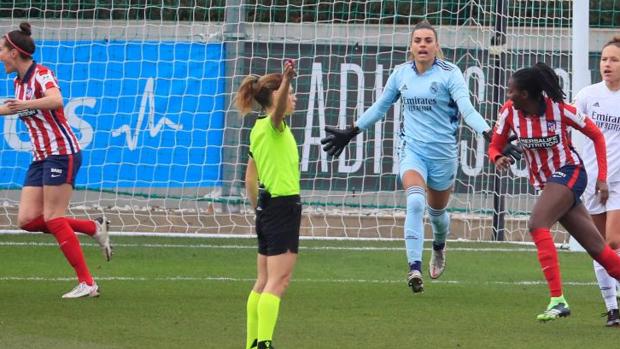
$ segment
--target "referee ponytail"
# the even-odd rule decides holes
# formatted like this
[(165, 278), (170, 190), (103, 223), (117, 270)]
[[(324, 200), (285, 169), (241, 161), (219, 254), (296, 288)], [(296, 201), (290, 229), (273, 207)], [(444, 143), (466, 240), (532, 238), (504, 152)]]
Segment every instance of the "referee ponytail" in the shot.
[(258, 106), (263, 109), (270, 107), (272, 104), (272, 93), (278, 90), (281, 84), (283, 77), (281, 73), (273, 73), (262, 76), (252, 75), (247, 76), (242, 82), (235, 98), (235, 105), (242, 115), (245, 115), (253, 110), (254, 106)]
[(565, 99), (565, 94), (560, 85), (558, 76), (553, 69), (544, 63), (539, 62), (530, 68), (523, 68), (514, 73), (511, 78), (518, 89), (527, 91), (530, 98), (543, 98), (543, 90), (547, 96), (555, 102), (561, 102)]
[(31, 26), (28, 22), (24, 22), (20, 24), (20, 30), (14, 30), (4, 35), (4, 44), (7, 48), (11, 49), (15, 49), (20, 53), (21, 58), (26, 59), (30, 59), (35, 51), (35, 45), (33, 40), (31, 36), (32, 32), (31, 30)]

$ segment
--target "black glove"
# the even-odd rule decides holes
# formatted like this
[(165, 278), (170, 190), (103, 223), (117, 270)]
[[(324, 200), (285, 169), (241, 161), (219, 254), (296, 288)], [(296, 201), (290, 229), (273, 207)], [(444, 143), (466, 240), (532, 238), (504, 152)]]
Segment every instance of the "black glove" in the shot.
[[(511, 142), (515, 141), (518, 137), (513, 133), (507, 140), (507, 142), (502, 151), (502, 155), (509, 157), (511, 163), (515, 163), (515, 162), (520, 160), (523, 152), (521, 147), (517, 143), (516, 145)], [(483, 131), (483, 136), (488, 143), (491, 143), (492, 137), (492, 131)]]
[(485, 140), (490, 144), (492, 139), (492, 131), (490, 130), (486, 130), (488, 131), (483, 131), (482, 134)]
[(329, 154), (330, 156), (337, 157), (341, 154), (344, 149), (351, 140), (362, 131), (357, 126), (350, 126), (345, 129), (340, 129), (335, 127), (327, 126), (326, 125), (325, 130), (327, 132), (327, 136), (321, 140), (321, 144), (323, 144), (323, 150)]
[(513, 134), (508, 138), (507, 142), (502, 151), (503, 155), (508, 157), (511, 159), (511, 163), (515, 163), (515, 162), (520, 160), (522, 155), (523, 150), (519, 144), (513, 144), (512, 142), (518, 138), (517, 136)]

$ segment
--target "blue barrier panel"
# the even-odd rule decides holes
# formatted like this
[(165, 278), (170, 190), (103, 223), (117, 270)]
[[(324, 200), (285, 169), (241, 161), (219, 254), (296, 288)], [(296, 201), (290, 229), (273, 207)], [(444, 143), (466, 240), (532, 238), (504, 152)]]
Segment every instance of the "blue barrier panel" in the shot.
[[(214, 44), (173, 42), (92, 41), (38, 41), (35, 59), (56, 72), (65, 102), (65, 114), (83, 149), (83, 166), (77, 178), (77, 185), (93, 189), (104, 188), (153, 187), (204, 187), (221, 186), (222, 143), (224, 123), (224, 44)], [(0, 187), (20, 187), (31, 159), (29, 138), (22, 122), (14, 117), (4, 117), (4, 140), (0, 147)], [(0, 86), (0, 98), (11, 98), (14, 94), (11, 73)]]

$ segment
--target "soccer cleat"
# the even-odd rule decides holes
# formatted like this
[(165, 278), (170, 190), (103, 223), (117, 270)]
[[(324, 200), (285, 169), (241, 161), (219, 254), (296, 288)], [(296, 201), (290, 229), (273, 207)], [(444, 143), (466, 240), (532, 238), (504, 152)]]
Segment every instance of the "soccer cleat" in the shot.
[(429, 274), (432, 279), (436, 279), (440, 277), (444, 271), (446, 262), (445, 257), (446, 252), (445, 248), (438, 250), (433, 249), (432, 252), (430, 261), (429, 266)]
[(422, 275), (420, 271), (416, 270), (413, 270), (408, 273), (408, 286), (412, 289), (413, 293), (418, 293), (423, 292), (424, 289)]
[(257, 339), (253, 339), (255, 340), (251, 343), (251, 345), (249, 349), (252, 349), (257, 348)]
[(68, 299), (72, 298), (91, 297), (99, 297), (99, 286), (95, 283), (91, 286), (87, 285), (85, 282), (81, 282), (73, 289), (69, 292), (63, 295), (62, 298), (66, 298)]
[(618, 309), (613, 309), (602, 315), (604, 316), (602, 317), (607, 316), (607, 321), (606, 325), (607, 327), (611, 327), (620, 326), (620, 313)]
[(272, 341), (270, 340), (266, 340), (268, 341), (262, 341), (258, 342), (257, 349), (275, 349), (272, 344)]
[(94, 221), (96, 225), (96, 233), (92, 236), (99, 244), (106, 259), (106, 261), (110, 261), (112, 254), (113, 254), (112, 249), (110, 242), (109, 235), (109, 230), (108, 232), (110, 222), (103, 216), (95, 219)]
[(537, 320), (545, 322), (557, 319), (561, 317), (568, 317), (571, 313), (567, 303), (560, 302), (556, 303), (551, 302), (546, 311), (537, 316)]

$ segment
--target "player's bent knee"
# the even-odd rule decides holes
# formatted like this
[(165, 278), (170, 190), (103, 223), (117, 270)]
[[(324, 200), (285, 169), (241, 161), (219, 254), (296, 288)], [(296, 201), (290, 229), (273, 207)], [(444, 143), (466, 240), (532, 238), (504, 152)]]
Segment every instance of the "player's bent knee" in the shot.
[(38, 217), (23, 216), (21, 217), (18, 216), (18, 224), (19, 228), (28, 231), (35, 231), (31, 228), (30, 224), (31, 225), (30, 223), (36, 220)]
[(408, 189), (407, 202), (407, 211), (414, 213), (423, 213), (426, 205), (426, 201), (424, 193), (422, 188), (418, 187), (411, 187)]

